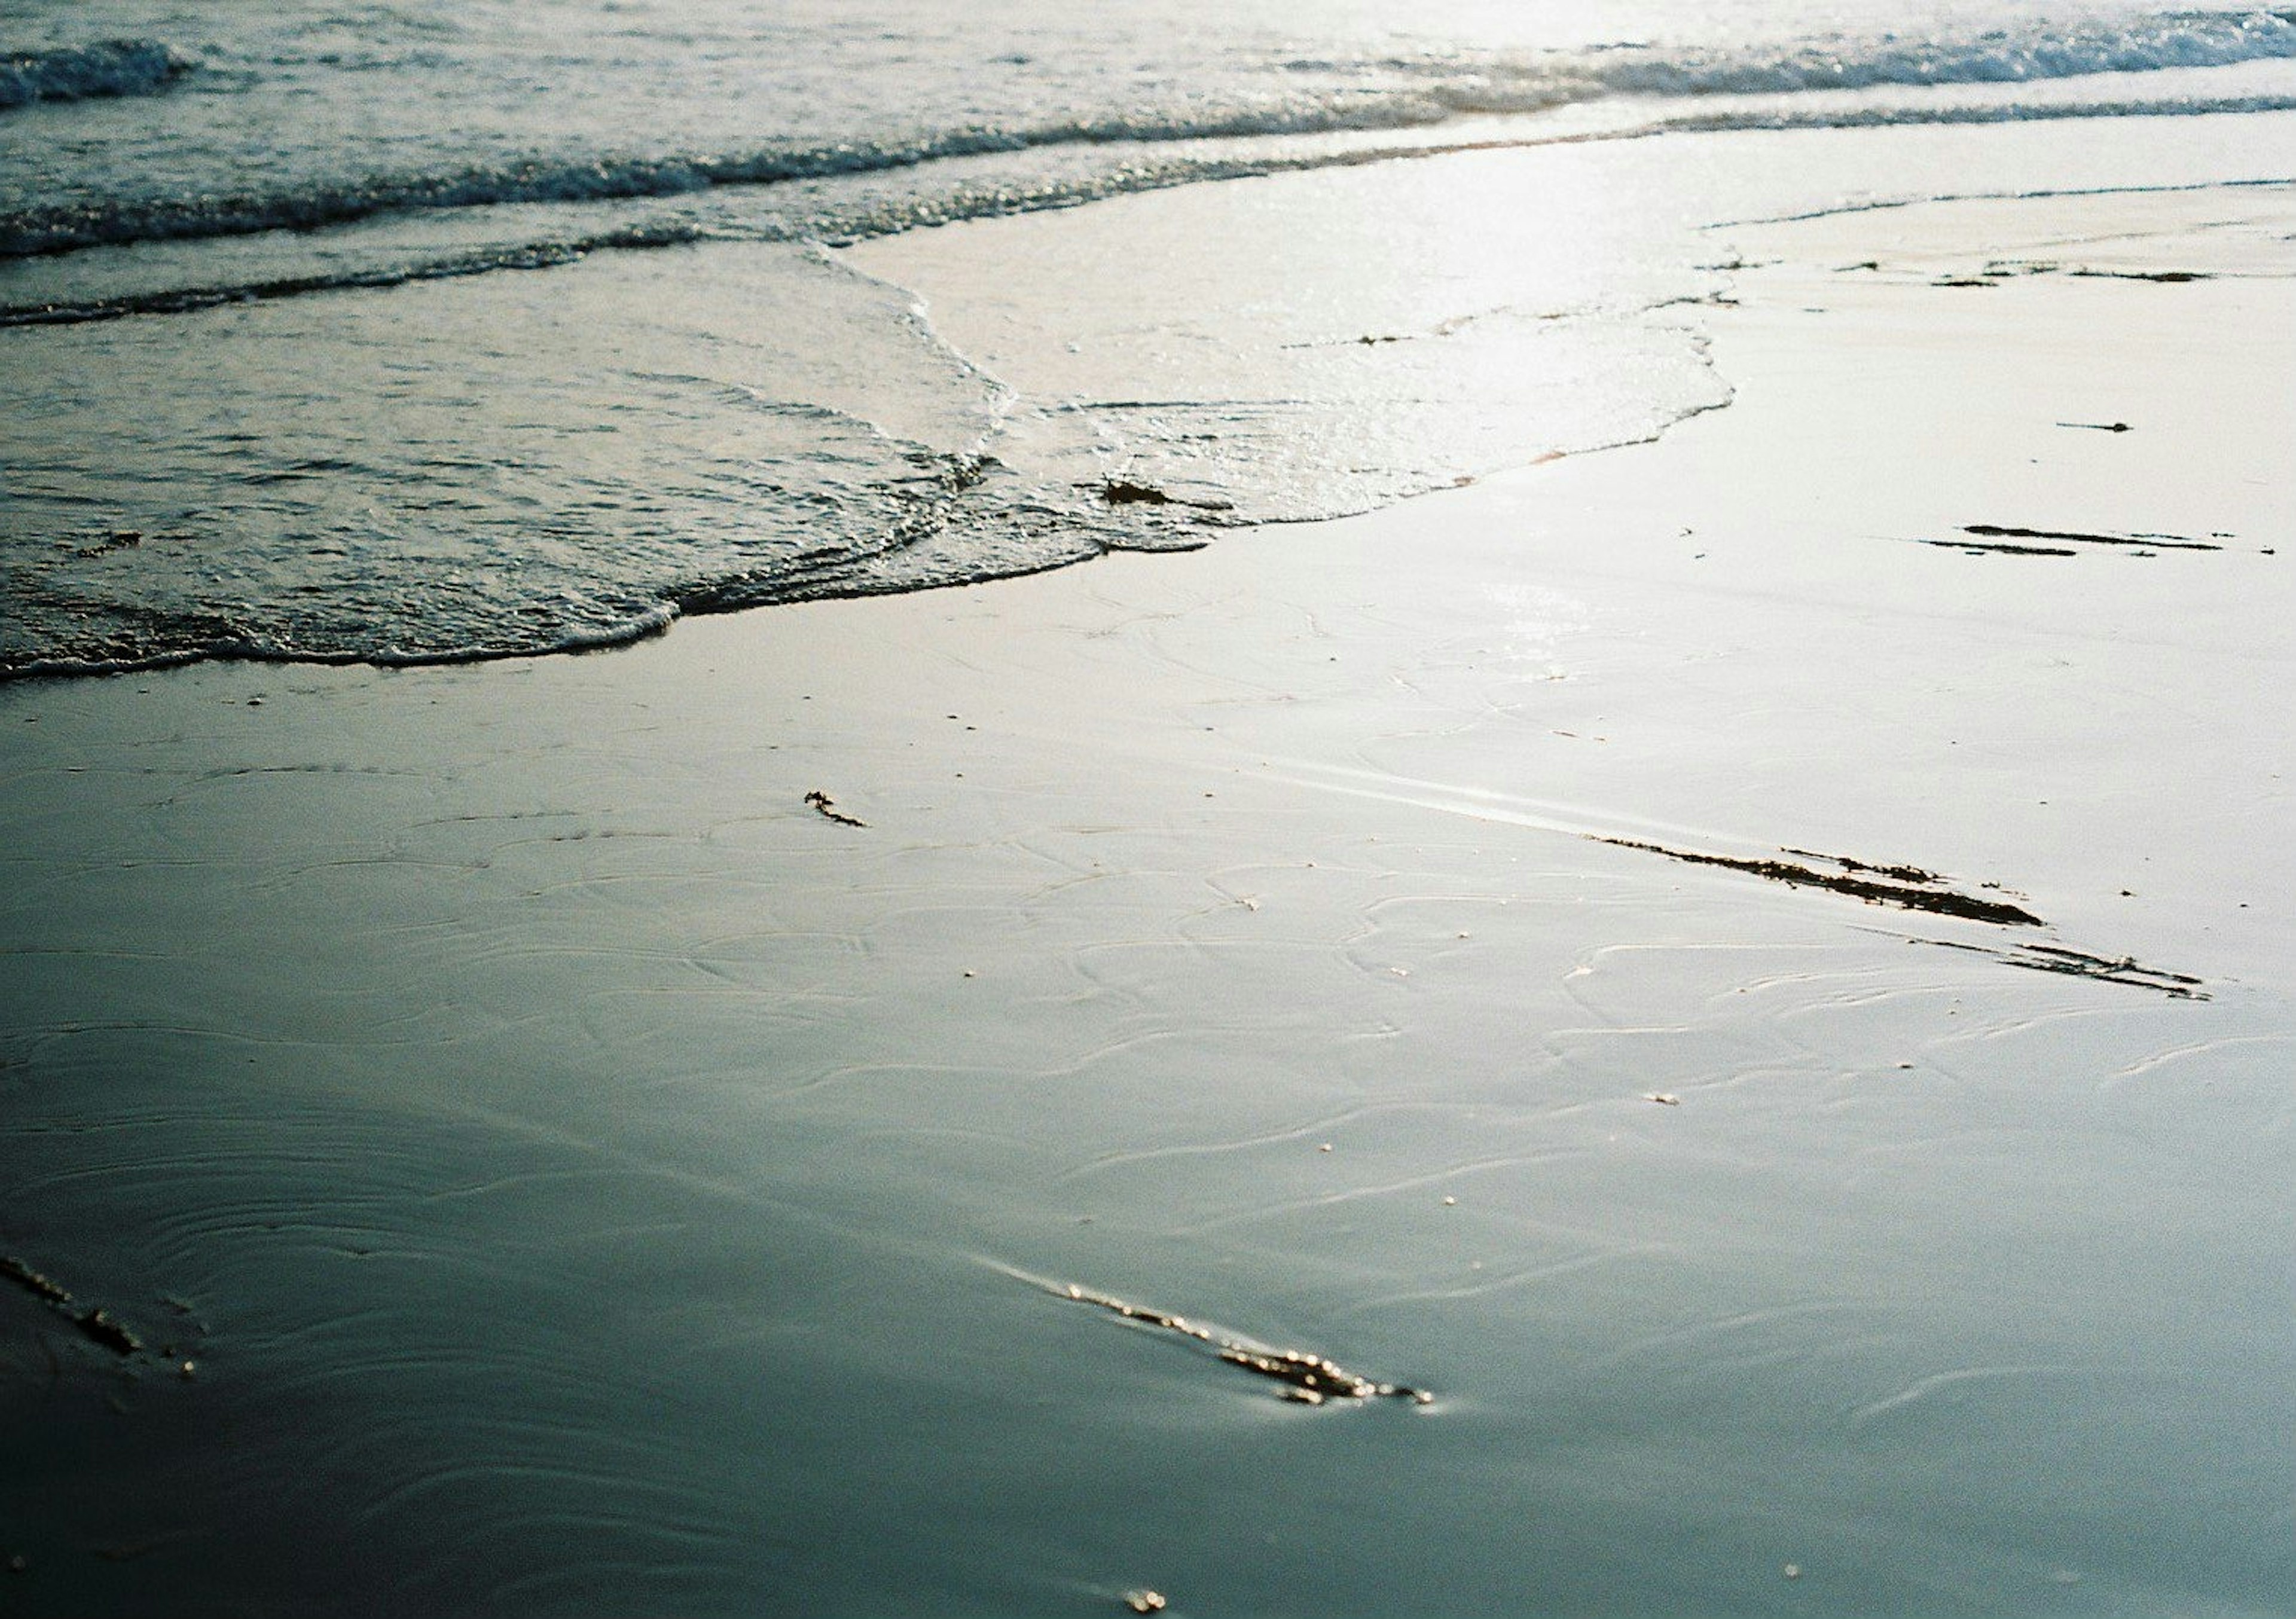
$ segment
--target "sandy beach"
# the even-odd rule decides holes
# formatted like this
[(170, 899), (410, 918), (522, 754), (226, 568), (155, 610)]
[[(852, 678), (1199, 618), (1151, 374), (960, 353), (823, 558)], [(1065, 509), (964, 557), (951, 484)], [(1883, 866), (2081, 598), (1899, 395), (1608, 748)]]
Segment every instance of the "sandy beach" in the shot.
[[(1714, 227), (1708, 284), (1666, 315), (1725, 400), (1643, 444), (1569, 454), (1342, 521), (1240, 529), (1186, 555), (1128, 555), (969, 588), (686, 619), (640, 646), (587, 655), (414, 670), (242, 664), (0, 684), (0, 1180), (3, 1611), (29, 1613), (1094, 1615), (1153, 1590), (1178, 1615), (2284, 1615), (2296, 1583), (2291, 1149), (2296, 1143), (2296, 830), (2287, 694), (2296, 684), (2296, 280), (2295, 114), (2122, 125), (2131, 188), (1927, 202)], [(1065, 375), (1057, 303), (1007, 296), (997, 266), (1070, 256), (1078, 298), (1177, 265), (1235, 213), (1361, 221), (1365, 196), (1474, 209), (1551, 158), (1504, 152), (1177, 191), (885, 238), (846, 262), (918, 293), (957, 349)], [(1901, 142), (1965, 141), (2013, 176), (2023, 131), (1736, 136), (1845, 171)], [(1288, 1352), (1431, 1400), (1312, 1393)]]

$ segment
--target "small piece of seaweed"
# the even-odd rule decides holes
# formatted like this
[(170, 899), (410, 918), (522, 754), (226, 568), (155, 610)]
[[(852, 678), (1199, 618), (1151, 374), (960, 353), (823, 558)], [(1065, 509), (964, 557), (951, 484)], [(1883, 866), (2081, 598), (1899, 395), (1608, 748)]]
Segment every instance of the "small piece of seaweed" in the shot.
[(25, 1288), (49, 1304), (59, 1306), (69, 1306), (73, 1296), (60, 1285), (23, 1261), (12, 1255), (0, 1255), (0, 1274)]
[(82, 1333), (92, 1341), (125, 1357), (139, 1353), (145, 1347), (134, 1332), (100, 1305), (77, 1309), (75, 1296), (60, 1284), (14, 1255), (0, 1255), (0, 1275), (17, 1283), (75, 1324)]
[(141, 1351), (144, 1345), (133, 1332), (100, 1306), (75, 1314), (72, 1318), (84, 1335), (94, 1342), (123, 1356), (132, 1355)]
[(805, 796), (804, 802), (824, 818), (836, 823), (863, 829), (868, 823), (835, 809), (833, 799), (819, 789), (813, 789)]
[(1323, 1356), (1291, 1351), (1269, 1350), (1218, 1336), (1209, 1329), (1180, 1316), (1150, 1309), (1073, 1286), (1048, 1289), (1059, 1296), (1099, 1307), (1130, 1321), (1171, 1332), (1209, 1346), (1220, 1361), (1283, 1384), (1283, 1399), (1316, 1406), (1332, 1398), (1359, 1400), (1398, 1397), (1422, 1405), (1432, 1403), (1432, 1393), (1406, 1386), (1379, 1382), (1344, 1369)]

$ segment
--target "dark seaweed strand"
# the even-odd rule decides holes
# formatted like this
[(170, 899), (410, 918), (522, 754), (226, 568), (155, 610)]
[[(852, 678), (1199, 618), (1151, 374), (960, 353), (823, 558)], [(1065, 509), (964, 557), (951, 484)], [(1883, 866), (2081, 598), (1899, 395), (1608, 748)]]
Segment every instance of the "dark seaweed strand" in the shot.
[(2200, 987), (2203, 980), (2192, 975), (2145, 967), (2131, 957), (2110, 959), (2056, 946), (2026, 944), (2015, 953), (2000, 958), (2013, 966), (2152, 989), (2175, 999), (2210, 999)]
[(1964, 525), (1963, 534), (1995, 538), (2049, 541), (2147, 549), (2169, 549), (2212, 552), (2223, 550), (2221, 545), (2177, 536), (2154, 534), (2120, 536), (2077, 531), (2057, 531), (1989, 524)]
[(2128, 957), (2112, 959), (2054, 945), (2024, 944), (2012, 950), (1962, 941), (1915, 937), (1908, 942), (1978, 953), (2013, 967), (2151, 990), (2173, 999), (2200, 1001), (2213, 999), (2202, 985), (2204, 981), (2192, 975), (2145, 967)]
[(1922, 884), (1881, 879), (1879, 876), (1857, 876), (1857, 870), (1885, 871), (1890, 868), (1855, 868), (1837, 873), (1822, 871), (1786, 860), (1741, 858), (1674, 848), (1657, 844), (1611, 837), (1595, 837), (1591, 840), (1614, 846), (1656, 854), (1677, 861), (1747, 872), (1792, 886), (1815, 887), (1853, 895), (1868, 902), (2003, 925), (2044, 927), (2042, 920), (2015, 904), (1964, 895), (1949, 889), (1925, 886), (1937, 880), (1924, 874)]
[(1849, 871), (1868, 873), (1897, 882), (1926, 885), (1939, 885), (1944, 880), (1940, 875), (1909, 864), (1878, 864), (1844, 856), (1824, 854), (1815, 851), (1788, 846), (1782, 852), (1803, 859), (1828, 862)]
[(2077, 551), (2063, 547), (2052, 547), (2002, 543), (1988, 543), (1972, 540), (1923, 539), (1917, 543), (1931, 546), (1951, 549), (1971, 554), (1998, 554), (2066, 558), (2079, 555)]

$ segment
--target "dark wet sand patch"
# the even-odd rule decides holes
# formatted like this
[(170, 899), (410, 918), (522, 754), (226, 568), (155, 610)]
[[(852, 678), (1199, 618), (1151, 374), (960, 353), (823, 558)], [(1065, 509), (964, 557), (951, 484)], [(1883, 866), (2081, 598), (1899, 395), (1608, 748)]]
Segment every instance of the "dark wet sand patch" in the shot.
[(2012, 903), (1972, 895), (1944, 887), (1942, 878), (1909, 865), (1884, 865), (1790, 849), (1780, 852), (1826, 863), (1838, 870), (1827, 871), (1793, 860), (1734, 857), (1620, 838), (1596, 836), (1591, 840), (1611, 846), (1655, 854), (1677, 861), (1742, 871), (1792, 886), (1817, 887), (1856, 896), (1867, 902), (2005, 925), (2044, 927), (2042, 920)]
[(1323, 1356), (1293, 1351), (1270, 1350), (1216, 1334), (1211, 1329), (1178, 1315), (1157, 1311), (1073, 1286), (1048, 1289), (1059, 1296), (1099, 1307), (1131, 1322), (1168, 1332), (1209, 1347), (1219, 1361), (1283, 1384), (1282, 1399), (1317, 1406), (1331, 1399), (1366, 1400), (1394, 1397), (1422, 1405), (1432, 1403), (1432, 1393), (1407, 1386), (1377, 1381), (1341, 1367)]

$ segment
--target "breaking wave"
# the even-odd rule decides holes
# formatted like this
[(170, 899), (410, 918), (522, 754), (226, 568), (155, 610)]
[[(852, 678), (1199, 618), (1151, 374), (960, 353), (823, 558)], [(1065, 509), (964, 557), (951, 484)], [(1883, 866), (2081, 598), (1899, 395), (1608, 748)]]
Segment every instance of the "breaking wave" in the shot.
[[(125, 242), (208, 238), (342, 225), (399, 212), (529, 204), (608, 202), (889, 173), (953, 159), (1059, 148), (1157, 145), (1427, 128), (1467, 117), (1530, 114), (1613, 96), (1677, 100), (1879, 88), (2020, 84), (2296, 59), (2296, 12), (2251, 14), (2172, 12), (2112, 28), (1988, 33), (1961, 40), (1837, 39), (1761, 53), (1626, 47), (1585, 53), (1465, 54), (1365, 62), (1345, 70), (1349, 87), (1205, 106), (1199, 98), (1038, 122), (972, 125), (885, 139), (764, 142), (746, 151), (537, 158), (430, 172), (369, 174), (234, 194), (166, 193), (29, 204), (0, 215), (0, 258)], [(20, 59), (0, 72), (0, 108), (15, 101), (155, 89), (190, 64), (164, 46), (139, 42)], [(1749, 123), (1824, 121), (1769, 112)], [(1660, 108), (1652, 109), (1651, 127), (1681, 123)], [(1344, 63), (1289, 63), (1332, 74)]]
[(0, 55), (0, 110), (16, 109), (36, 102), (152, 94), (160, 92), (193, 67), (193, 61), (162, 43), (140, 40), (123, 40), (36, 53)]
[(595, 253), (689, 246), (730, 233), (750, 240), (783, 241), (814, 236), (848, 241), (928, 226), (1062, 207), (1185, 184), (1491, 151), (1686, 134), (1986, 124), (2165, 115), (2190, 117), (2296, 110), (2296, 94), (2238, 96), (1807, 109), (1789, 105), (1680, 114), (1598, 131), (1447, 142), (1362, 145), (1337, 151), (1182, 157), (1130, 162), (1114, 169), (1022, 184), (955, 185), (726, 233), (692, 221), (661, 220), (425, 256), (416, 255), (314, 273), (0, 305), (0, 328), (87, 323), (138, 315), (182, 314), (228, 305), (563, 266)]
[(2296, 12), (2259, 12), (2248, 14), (2185, 12), (2165, 14), (2116, 27), (1988, 33), (1966, 40), (1898, 40), (1820, 43), (1779, 56), (1750, 56), (1724, 53), (1629, 60), (1602, 68), (1595, 75), (1607, 90), (1668, 95), (1786, 93), (1874, 87), (2021, 83), (2098, 75), (2227, 66), (2247, 61), (2296, 57)]

